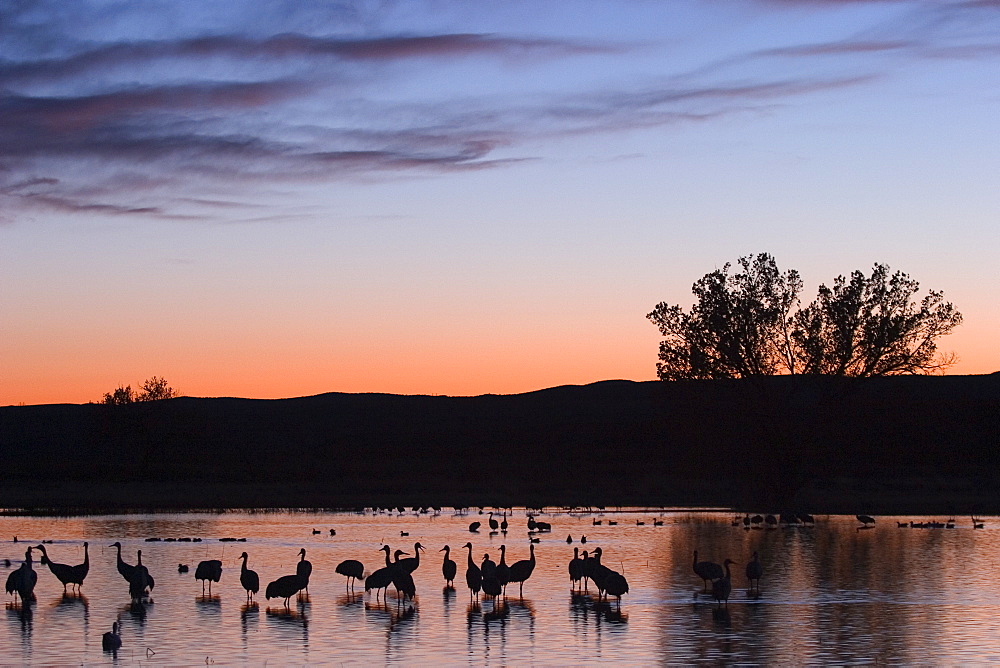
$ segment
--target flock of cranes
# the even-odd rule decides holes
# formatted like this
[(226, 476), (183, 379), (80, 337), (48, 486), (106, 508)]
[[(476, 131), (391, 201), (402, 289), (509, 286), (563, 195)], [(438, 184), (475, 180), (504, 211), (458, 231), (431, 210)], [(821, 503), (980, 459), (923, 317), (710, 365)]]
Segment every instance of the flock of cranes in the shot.
[[(508, 586), (517, 584), (519, 596), (536, 568), (535, 533), (551, 531), (551, 526), (528, 515), (529, 534), (528, 557), (508, 563), (507, 544), (499, 545), (499, 554), (484, 551), (478, 560), (472, 541), (455, 550), (465, 551), (465, 580), (470, 600), (479, 601), (481, 596), (496, 600), (506, 596)], [(404, 605), (416, 597), (415, 571), (420, 567), (425, 547), (419, 541), (414, 543), (412, 553), (385, 545), (377, 550), (384, 553), (384, 565), (369, 572), (360, 560), (348, 559), (337, 564), (334, 572), (347, 578), (346, 587), (352, 592), (356, 583), (363, 582), (365, 592), (373, 592), (375, 601), (388, 596), (390, 586), (395, 589), (397, 605)], [(25, 606), (34, 601), (38, 575), (33, 566), (33, 552), (40, 552), (40, 561), (63, 586), (64, 594), (79, 593), (90, 570), (89, 543), (84, 542), (83, 563), (72, 565), (53, 562), (43, 544), (27, 546), (23, 563), (9, 573), (5, 589)], [(590, 591), (591, 584), (596, 588), (598, 603), (615, 597), (619, 610), (623, 596), (629, 592), (629, 584), (624, 574), (603, 564), (604, 550), (598, 546), (588, 551), (585, 537), (580, 536), (567, 567), (572, 593)], [(703, 583), (702, 594), (709, 595), (721, 606), (727, 605), (733, 590), (733, 567), (739, 564), (728, 558), (719, 563), (699, 559), (699, 551), (693, 551), (692, 571)], [(142, 550), (136, 550), (136, 562), (132, 565), (123, 559), (121, 542), (108, 546), (116, 549), (116, 569), (126, 583), (132, 603), (142, 603), (154, 589), (156, 580), (142, 561)], [(265, 587), (266, 599), (282, 599), (285, 607), (289, 607), (291, 598), (304, 591), (307, 595), (313, 567), (302, 547), (294, 572), (271, 580)], [(202, 584), (202, 594), (211, 595), (213, 583), (219, 583), (223, 574), (223, 562), (217, 558), (197, 563), (193, 577)], [(246, 602), (251, 605), (261, 588), (260, 575), (248, 567), (249, 555), (245, 550), (240, 556), (239, 582), (246, 592)], [(758, 551), (744, 564), (748, 596), (759, 596), (760, 581), (764, 573)], [(460, 571), (449, 544), (437, 551), (442, 554), (441, 572), (446, 589), (453, 590)], [(102, 636), (102, 647), (113, 651), (122, 645), (116, 621), (112, 629)], [(498, 521), (491, 512), (485, 522), (492, 532), (508, 532), (506, 512)], [(765, 518), (747, 516), (732, 523), (746, 526), (777, 524)], [(856, 519), (865, 527), (874, 526), (875, 518), (859, 514)], [(468, 528), (476, 533), (482, 524), (474, 521)], [(796, 516), (799, 523), (814, 521), (808, 516)], [(187, 572), (188, 566), (180, 564), (177, 571)], [(782, 517), (780, 523), (791, 523), (791, 518)], [(974, 527), (979, 528), (982, 521), (974, 518)], [(565, 542), (573, 543), (572, 534)]]

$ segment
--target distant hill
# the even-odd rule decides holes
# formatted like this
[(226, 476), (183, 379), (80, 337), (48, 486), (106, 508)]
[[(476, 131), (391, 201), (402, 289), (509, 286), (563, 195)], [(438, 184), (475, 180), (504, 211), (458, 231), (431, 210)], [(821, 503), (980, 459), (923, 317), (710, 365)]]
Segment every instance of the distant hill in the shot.
[(291, 399), (184, 398), (125, 406), (55, 405), (0, 407), (1, 505), (51, 508), (314, 507), (410, 505), (593, 505), (710, 506), (819, 512), (999, 512), (1000, 374), (980, 376), (906, 377), (862, 379), (786, 376), (737, 380), (662, 382), (605, 381), (584, 386), (564, 386), (524, 394), (455, 397), (336, 393)]

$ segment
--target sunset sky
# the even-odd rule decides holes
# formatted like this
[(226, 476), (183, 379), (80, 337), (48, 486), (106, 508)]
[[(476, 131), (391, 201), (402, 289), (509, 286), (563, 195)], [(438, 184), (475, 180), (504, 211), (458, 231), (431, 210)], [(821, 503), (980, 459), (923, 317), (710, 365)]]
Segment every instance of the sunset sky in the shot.
[(1000, 1), (680, 0), (445, 2), (17, 0), (0, 4), (0, 405), (92, 401), (115, 387), (158, 375), (188, 396), (292, 397), (331, 391), (439, 394), (508, 393), (615, 378), (654, 379), (659, 334), (644, 317), (660, 300), (690, 306), (695, 279), (743, 255), (766, 251), (803, 275), (807, 302), (822, 282), (881, 261), (944, 293), (965, 315), (965, 324), (940, 344), (961, 358), (951, 374), (1000, 371)]

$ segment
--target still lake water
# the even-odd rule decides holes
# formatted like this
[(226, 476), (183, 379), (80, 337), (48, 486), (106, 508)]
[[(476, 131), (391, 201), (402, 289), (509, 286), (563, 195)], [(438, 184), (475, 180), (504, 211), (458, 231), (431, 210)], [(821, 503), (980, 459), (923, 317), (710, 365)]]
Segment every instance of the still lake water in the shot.
[[(61, 583), (35, 558), (37, 601), (27, 613), (8, 596), (0, 634), (0, 664), (63, 665), (310, 665), (333, 664), (563, 665), (612, 662), (622, 664), (959, 664), (1000, 662), (1000, 611), (996, 583), (1000, 557), (1000, 519), (987, 517), (985, 529), (974, 530), (969, 517), (959, 518), (955, 529), (899, 529), (896, 522), (927, 518), (880, 517), (875, 529), (861, 530), (854, 516), (818, 516), (815, 527), (746, 530), (732, 526), (730, 513), (676, 511), (583, 513), (547, 512), (538, 517), (554, 526), (536, 545), (537, 565), (520, 598), (515, 585), (509, 588), (506, 605), (473, 604), (464, 582), (467, 541), (473, 542), (477, 563), (487, 551), (498, 561), (500, 544), (507, 544), (508, 563), (529, 557), (525, 510), (515, 509), (507, 536), (469, 533), (469, 522), (488, 519), (474, 511), (462, 516), (447, 509), (440, 514), (258, 513), (122, 515), (73, 518), (0, 517), (0, 556), (19, 566), (27, 546), (51, 539), (46, 546), (55, 563), (81, 563), (83, 541), (89, 541), (91, 567), (80, 597), (63, 597)], [(361, 559), (369, 572), (385, 564), (381, 544), (412, 552), (415, 540), (428, 547), (415, 574), (416, 601), (401, 606), (390, 591), (388, 604), (364, 594), (362, 583), (352, 596), (333, 568), (344, 559)], [(566, 569), (575, 547), (590, 549), (602, 546), (605, 564), (625, 573), (631, 588), (618, 609), (572, 593)], [(717, 609), (692, 571), (692, 550), (702, 559), (736, 561), (729, 611)], [(130, 604), (127, 585), (116, 570), (114, 541), (122, 542), (125, 561), (135, 563), (137, 549), (156, 580), (151, 603), (135, 610)], [(314, 566), (308, 596), (285, 607), (280, 599), (264, 599), (266, 582), (293, 571), (302, 547)], [(239, 554), (245, 550), (262, 583), (257, 605), (247, 606), (239, 578)], [(207, 598), (193, 575), (198, 561), (222, 558), (224, 574)], [(764, 566), (759, 598), (748, 597), (743, 566), (756, 549)], [(441, 547), (448, 544), (459, 567), (455, 591), (444, 590)], [(124, 647), (114, 656), (101, 650), (101, 636), (118, 620)], [(201, 537), (203, 542), (144, 542), (146, 537)], [(219, 542), (221, 537), (247, 538), (246, 542)], [(178, 563), (190, 564), (189, 573), (178, 574)]]

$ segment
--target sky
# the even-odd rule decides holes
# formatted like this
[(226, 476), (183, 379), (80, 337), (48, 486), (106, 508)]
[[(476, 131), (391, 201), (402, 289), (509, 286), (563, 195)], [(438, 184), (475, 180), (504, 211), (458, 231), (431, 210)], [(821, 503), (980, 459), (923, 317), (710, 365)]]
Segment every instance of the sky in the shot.
[(645, 317), (659, 301), (691, 306), (694, 280), (744, 255), (766, 252), (803, 275), (805, 302), (838, 275), (884, 263), (945, 294), (966, 321), (939, 345), (961, 360), (949, 373), (978, 374), (999, 370), (1000, 219), (1000, 3), (996, 0), (617, 0), (468, 2), (427, 0), (393, 2), (14, 0), (0, 4), (0, 405), (85, 402), (156, 375), (187, 396), (294, 397), (334, 391), (464, 395), (517, 392), (610, 379), (653, 380), (660, 334)]

